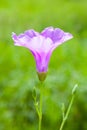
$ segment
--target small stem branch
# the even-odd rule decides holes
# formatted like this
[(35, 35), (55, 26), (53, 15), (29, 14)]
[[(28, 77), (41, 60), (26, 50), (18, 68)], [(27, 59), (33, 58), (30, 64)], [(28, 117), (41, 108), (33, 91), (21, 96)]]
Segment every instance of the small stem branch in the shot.
[(63, 119), (59, 130), (63, 130), (64, 125), (67, 119), (72, 106), (75, 96), (76, 88), (79, 86), (76, 84), (73, 89), (72, 92), (72, 96), (68, 107), (66, 113), (63, 112)]
[(73, 103), (74, 97), (74, 95), (72, 95), (72, 97), (67, 110), (65, 115), (63, 119), (59, 130), (62, 130), (65, 123), (68, 117), (71, 107)]

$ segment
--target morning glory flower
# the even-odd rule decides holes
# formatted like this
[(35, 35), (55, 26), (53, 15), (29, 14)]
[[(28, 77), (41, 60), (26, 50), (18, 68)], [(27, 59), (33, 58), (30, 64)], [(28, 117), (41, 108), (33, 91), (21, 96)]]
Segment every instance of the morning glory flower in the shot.
[[(56, 48), (61, 44), (70, 39), (73, 37), (72, 34), (65, 32), (62, 30), (58, 28), (57, 28), (50, 27), (46, 28), (40, 33), (33, 30), (33, 29), (25, 31), (25, 32), (17, 36), (15, 33), (12, 33), (12, 38), (14, 41), (14, 45), (19, 46), (23, 46), (29, 49), (34, 57), (34, 58), (36, 62), (36, 69), (38, 73), (38, 74), (40, 78), (40, 75), (45, 74), (46, 74), (47, 70), (48, 70), (48, 66), (50, 58), (52, 53), (55, 49)], [(42, 76), (43, 78), (44, 76), (44, 75)]]

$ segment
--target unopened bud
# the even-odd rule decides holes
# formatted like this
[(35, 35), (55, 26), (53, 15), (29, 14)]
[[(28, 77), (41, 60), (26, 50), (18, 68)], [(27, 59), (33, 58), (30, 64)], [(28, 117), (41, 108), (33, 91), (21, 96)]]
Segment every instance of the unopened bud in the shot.
[(74, 88), (72, 90), (72, 94), (75, 94), (76, 90), (78, 86), (78, 84), (75, 84)]

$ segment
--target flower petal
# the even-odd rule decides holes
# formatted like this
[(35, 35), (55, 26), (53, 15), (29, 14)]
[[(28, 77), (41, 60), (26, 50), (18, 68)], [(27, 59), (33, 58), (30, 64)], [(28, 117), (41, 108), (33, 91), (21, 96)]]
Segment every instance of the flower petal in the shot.
[(68, 40), (73, 38), (72, 34), (68, 33), (64, 33), (64, 34), (60, 40), (55, 42), (55, 44), (53, 46), (54, 49), (60, 45), (61, 44), (62, 44)]
[(21, 34), (18, 36), (13, 32), (12, 35), (12, 39), (14, 40), (14, 44), (17, 46), (23, 46), (27, 47), (30, 40), (31, 40), (27, 35)]
[(51, 38), (51, 39), (55, 44), (55, 42), (60, 40), (63, 36), (64, 35), (64, 31), (60, 30), (62, 29), (56, 28), (54, 29), (53, 27), (50, 27), (46, 28), (43, 32), (42, 30), (41, 35), (45, 36), (43, 37), (47, 37)]
[(54, 29), (53, 27), (50, 27), (46, 28), (43, 32), (42, 30), (41, 35), (47, 38), (48, 36), (54, 43), (59, 42), (60, 43), (65, 41), (71, 38), (73, 36), (71, 34), (67, 33), (62, 30), (58, 28), (56, 28)]
[(32, 29), (30, 30), (28, 30), (24, 32), (24, 34), (31, 38), (35, 37), (36, 36), (40, 34)]
[(31, 39), (28, 45), (28, 47), (31, 51), (31, 47), (34, 51), (36, 51), (39, 53), (43, 53), (41, 52), (47, 53), (50, 49), (51, 48), (53, 43), (51, 39), (50, 38), (46, 38), (40, 35), (37, 36)]
[(45, 58), (47, 57), (47, 53), (42, 52), (44, 53), (39, 53), (33, 50), (31, 50), (32, 53), (36, 62), (36, 66), (37, 72), (46, 72), (48, 68), (49, 59)]
[(45, 28), (41, 33), (41, 35), (45, 37), (45, 38), (50, 37), (48, 38), (52, 38), (52, 34), (54, 30), (54, 28), (52, 27), (47, 27), (49, 28)]
[(66, 41), (73, 38), (72, 34), (68, 33), (64, 33), (64, 34), (61, 40), (60, 40), (53, 44), (52, 45), (46, 57), (47, 60), (49, 61), (50, 58), (52, 53), (59, 45), (64, 43)]

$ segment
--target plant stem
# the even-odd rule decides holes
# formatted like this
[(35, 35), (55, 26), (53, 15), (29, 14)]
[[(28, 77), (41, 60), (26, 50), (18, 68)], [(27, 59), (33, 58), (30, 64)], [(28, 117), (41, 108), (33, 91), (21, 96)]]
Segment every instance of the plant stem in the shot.
[(63, 130), (63, 127), (67, 119), (71, 108), (75, 97), (76, 90), (78, 86), (78, 84), (75, 84), (72, 90), (72, 96), (69, 104), (67, 110), (65, 114), (64, 107), (63, 105), (63, 118), (62, 122), (60, 126), (60, 129), (58, 130)]
[(71, 108), (74, 100), (75, 95), (73, 93), (68, 107), (66, 113), (63, 118), (61, 125), (59, 130), (63, 130), (63, 127), (67, 119)]
[(38, 130), (41, 130), (42, 120), (42, 102), (43, 88), (43, 82), (40, 82), (39, 90), (40, 90), (39, 102), (38, 104), (36, 91), (34, 88), (34, 94), (33, 95), (35, 108), (38, 115), (39, 121), (39, 123)]
[(41, 81), (40, 92), (40, 99), (39, 112), (39, 130), (41, 130), (42, 118), (42, 90), (43, 84), (42, 86), (43, 83)]

